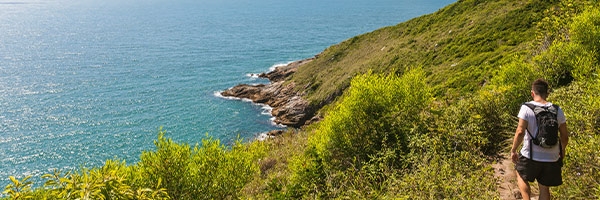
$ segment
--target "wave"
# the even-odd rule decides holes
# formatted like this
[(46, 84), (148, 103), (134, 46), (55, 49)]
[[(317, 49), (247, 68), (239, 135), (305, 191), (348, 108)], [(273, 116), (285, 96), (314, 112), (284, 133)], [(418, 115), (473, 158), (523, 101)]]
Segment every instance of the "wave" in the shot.
[(240, 100), (246, 102), (252, 102), (252, 100), (251, 99), (235, 97), (231, 96), (223, 96), (221, 93), (224, 91), (216, 91), (212, 94), (216, 97), (230, 100)]
[(260, 77), (260, 73), (248, 73), (250, 74), (246, 74), (246, 76), (252, 78), (252, 79), (256, 79), (260, 78), (259, 75)]
[(229, 100), (237, 100), (245, 102), (249, 102), (253, 104), (261, 107), (261, 114), (271, 116), (270, 120), (271, 124), (272, 125), (279, 128), (284, 128), (288, 126), (276, 123), (275, 121), (276, 117), (272, 116), (272, 112), (273, 108), (270, 106), (266, 104), (258, 103), (253, 102), (251, 99), (228, 96), (223, 96), (221, 93), (224, 91), (216, 91), (213, 93), (215, 97), (221, 98)]
[(271, 138), (275, 138), (274, 137), (269, 135), (266, 133), (262, 133), (258, 134), (256, 137), (255, 135), (255, 140), (262, 141), (264, 141)]
[[(271, 66), (267, 72), (263, 72), (266, 73), (267, 73), (275, 71), (277, 67), (283, 67), (295, 62), (298, 62), (296, 61), (288, 61), (290, 62), (282, 63), (277, 63)], [(253, 79), (258, 79), (261, 73), (249, 73), (245, 75)]]
[(278, 63), (273, 65), (269, 68), (269, 72), (275, 71), (274, 70), (278, 67), (283, 67), (295, 62), (297, 61), (290, 61), (286, 63)]

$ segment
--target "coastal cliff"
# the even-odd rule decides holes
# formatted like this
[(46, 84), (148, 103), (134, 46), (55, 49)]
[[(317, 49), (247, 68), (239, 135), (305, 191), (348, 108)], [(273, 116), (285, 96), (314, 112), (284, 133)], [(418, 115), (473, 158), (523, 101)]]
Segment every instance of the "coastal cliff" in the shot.
[(271, 83), (255, 85), (241, 84), (222, 92), (221, 96), (249, 99), (256, 103), (266, 104), (273, 108), (271, 113), (275, 118), (275, 123), (291, 127), (298, 128), (318, 120), (315, 116), (316, 109), (307, 101), (303, 98), (304, 92), (295, 90), (296, 85), (295, 82), (285, 82), (289, 77), (297, 71), (299, 67), (314, 60), (314, 58), (310, 58), (290, 63), (285, 66), (277, 67), (271, 72), (259, 74), (259, 77), (269, 79)]

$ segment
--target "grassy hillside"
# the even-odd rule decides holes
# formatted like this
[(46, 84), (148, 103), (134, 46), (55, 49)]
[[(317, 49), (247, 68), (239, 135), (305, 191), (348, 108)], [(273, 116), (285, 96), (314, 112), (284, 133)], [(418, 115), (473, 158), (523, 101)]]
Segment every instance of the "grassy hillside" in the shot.
[(536, 36), (534, 27), (544, 17), (543, 12), (554, 5), (546, 1), (460, 1), (432, 14), (413, 19), (395, 26), (383, 28), (370, 33), (358, 36), (328, 48), (313, 62), (302, 68), (291, 78), (298, 86), (310, 89), (307, 98), (314, 104), (327, 104), (349, 86), (350, 80), (354, 76), (371, 70), (377, 73), (396, 70), (400, 73), (408, 67), (422, 67), (427, 74), (428, 83), (435, 87), (435, 96), (460, 96), (477, 90), (491, 77), (493, 70), (516, 54), (524, 54)]
[(118, 160), (109, 160), (103, 167), (44, 175), (46, 182), (42, 188), (32, 189), (28, 178), (12, 178), (4, 193), (11, 199), (312, 199), (500, 199), (498, 180), (491, 166), (507, 153), (517, 123), (516, 114), (521, 103), (529, 100), (530, 82), (539, 77), (547, 79), (554, 88), (549, 100), (561, 106), (567, 115), (571, 138), (563, 168), (564, 184), (551, 190), (555, 199), (596, 199), (600, 194), (600, 80), (600, 4), (594, 0), (574, 0), (558, 1), (462, 0), (431, 14), (355, 37), (329, 48), (287, 80), (295, 82), (311, 103), (321, 108), (323, 120), (301, 130), (290, 130), (282, 136), (262, 142), (240, 143), (227, 147), (210, 138), (195, 146), (173, 143), (161, 130), (155, 143), (156, 150), (142, 153), (139, 163), (128, 165)]

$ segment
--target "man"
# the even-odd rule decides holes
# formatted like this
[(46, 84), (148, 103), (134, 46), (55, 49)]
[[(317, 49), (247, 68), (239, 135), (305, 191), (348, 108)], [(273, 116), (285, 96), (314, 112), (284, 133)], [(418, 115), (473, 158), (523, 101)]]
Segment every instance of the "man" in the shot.
[[(539, 131), (535, 113), (530, 106), (523, 104), (518, 115), (519, 121), (513, 141), (511, 152), (511, 158), (516, 167), (517, 173), (518, 185), (523, 199), (530, 200), (531, 192), (529, 183), (537, 180), (539, 187), (539, 200), (545, 200), (550, 199), (550, 186), (557, 186), (562, 184), (562, 178), (561, 174), (562, 160), (564, 158), (568, 141), (568, 134), (565, 115), (563, 111), (557, 106), (556, 119), (558, 121), (559, 143), (550, 147), (533, 143), (532, 139), (537, 137)], [(549, 83), (542, 79), (538, 79), (532, 83), (531, 94), (534, 100), (527, 103), (534, 106), (547, 107), (553, 107), (552, 103), (545, 101), (549, 93)], [(516, 149), (523, 144), (519, 154)]]

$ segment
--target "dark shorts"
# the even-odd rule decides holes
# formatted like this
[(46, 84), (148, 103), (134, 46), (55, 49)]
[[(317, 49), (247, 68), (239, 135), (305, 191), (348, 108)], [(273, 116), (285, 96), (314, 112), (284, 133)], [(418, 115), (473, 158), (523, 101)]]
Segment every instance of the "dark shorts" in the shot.
[(537, 180), (539, 184), (546, 186), (558, 186), (562, 184), (562, 174), (561, 176), (562, 159), (560, 159), (556, 162), (540, 162), (532, 160), (520, 155), (519, 160), (515, 167), (520, 176), (525, 180), (531, 182)]

